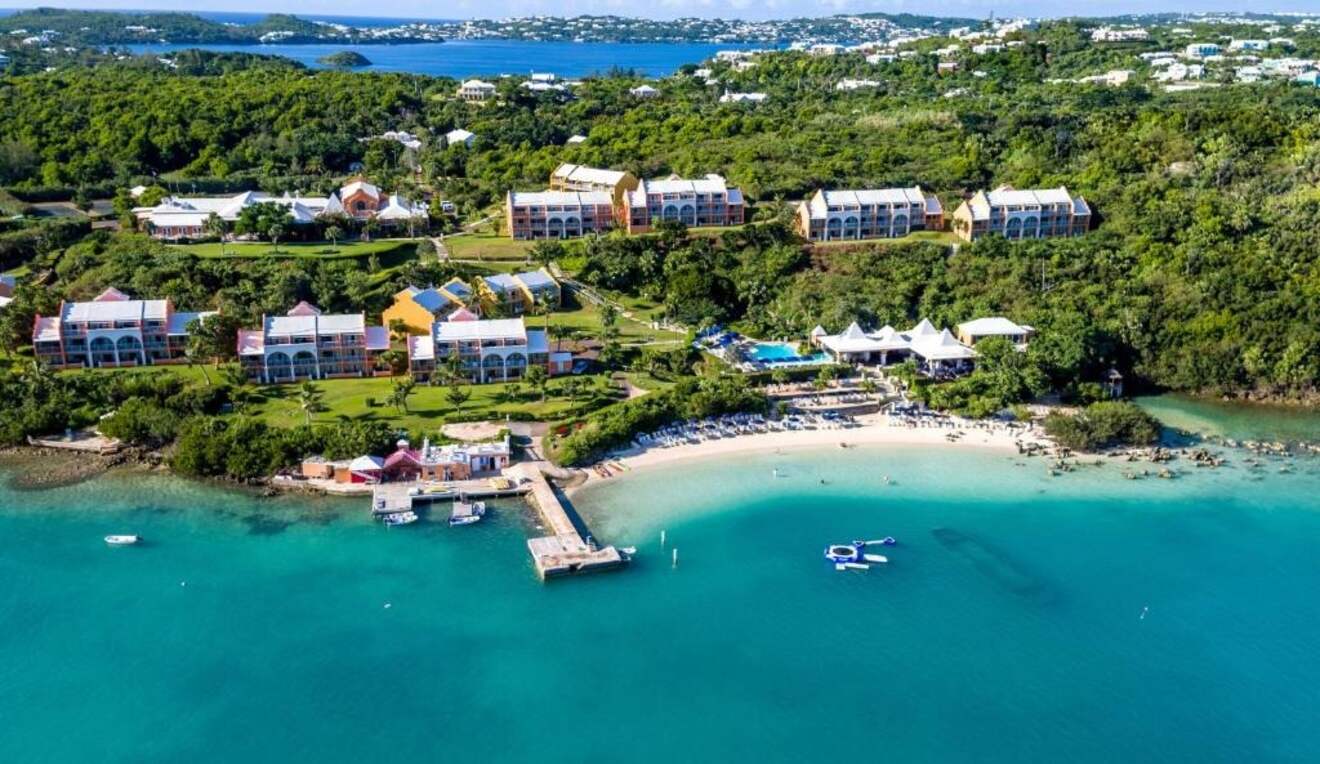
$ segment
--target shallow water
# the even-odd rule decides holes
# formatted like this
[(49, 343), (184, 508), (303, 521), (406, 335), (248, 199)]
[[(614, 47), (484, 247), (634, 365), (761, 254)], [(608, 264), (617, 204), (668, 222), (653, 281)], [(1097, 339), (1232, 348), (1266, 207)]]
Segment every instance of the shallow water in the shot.
[[(639, 561), (627, 571), (543, 585), (535, 580), (524, 545), (533, 521), (518, 503), (498, 505), (487, 523), (454, 530), (439, 522), (389, 530), (369, 522), (363, 500), (266, 499), (163, 477), (111, 477), (64, 489), (23, 493), (0, 489), (0, 624), (0, 761), (51, 761), (529, 760), (566, 762), (608, 757), (665, 762), (722, 758), (779, 761), (818, 760), (838, 748), (910, 761), (1307, 761), (1320, 751), (1320, 657), (1318, 461), (1297, 461), (1296, 473), (1250, 481), (1240, 465), (1175, 480), (1122, 481), (1116, 464), (1050, 479), (1041, 463), (974, 449), (856, 448), (733, 457), (624, 475), (581, 494), (576, 502), (599, 539), (640, 546)], [(894, 534), (888, 568), (838, 573), (820, 555), (827, 543)], [(139, 548), (107, 549), (101, 536), (137, 532), (151, 542)], [(661, 529), (680, 553), (677, 569), (658, 542)]]

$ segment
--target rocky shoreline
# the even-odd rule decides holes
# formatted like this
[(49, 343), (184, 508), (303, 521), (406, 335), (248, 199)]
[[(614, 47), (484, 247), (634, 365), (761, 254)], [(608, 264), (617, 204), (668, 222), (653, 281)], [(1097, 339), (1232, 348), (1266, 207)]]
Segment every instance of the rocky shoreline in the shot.
[(42, 490), (70, 486), (101, 476), (113, 470), (151, 471), (165, 468), (159, 454), (135, 449), (126, 449), (114, 454), (105, 455), (85, 452), (73, 452), (56, 449), (23, 446), (0, 450), (0, 467), (9, 472), (8, 486), (17, 490)]

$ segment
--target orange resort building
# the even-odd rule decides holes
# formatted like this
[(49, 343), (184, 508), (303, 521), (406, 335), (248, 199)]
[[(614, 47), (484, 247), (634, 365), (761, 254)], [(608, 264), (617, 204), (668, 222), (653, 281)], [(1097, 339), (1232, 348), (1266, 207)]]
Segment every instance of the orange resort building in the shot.
[(506, 200), (507, 230), (514, 239), (558, 239), (581, 236), (592, 232), (602, 232), (612, 227), (614, 202), (608, 191), (552, 191), (538, 192), (508, 192)]
[(382, 326), (367, 326), (363, 313), (325, 315), (313, 305), (303, 302), (283, 316), (264, 316), (261, 330), (240, 330), (237, 343), (240, 363), (249, 379), (262, 383), (280, 383), (340, 377), (382, 376), (391, 373), (380, 357), (389, 349), (389, 332)]
[(379, 188), (359, 177), (327, 197), (290, 195), (276, 196), (250, 191), (226, 197), (167, 197), (155, 206), (134, 208), (133, 213), (141, 226), (155, 238), (169, 240), (193, 239), (215, 234), (208, 221), (214, 216), (227, 223), (236, 222), (245, 207), (263, 203), (274, 203), (286, 208), (295, 225), (308, 224), (322, 218), (343, 216), (362, 221), (373, 219), (385, 226), (395, 226), (426, 223), (429, 215), (425, 204), (413, 202), (397, 194), (385, 194)]
[(901, 237), (918, 230), (941, 230), (943, 226), (943, 209), (938, 197), (915, 186), (910, 188), (898, 188), (855, 190), (819, 190), (810, 198), (799, 205), (795, 219), (795, 227), (804, 238), (814, 241), (857, 240)]
[(920, 371), (931, 376), (942, 377), (964, 373), (971, 370), (976, 354), (972, 348), (958, 341), (948, 329), (939, 330), (928, 320), (924, 319), (911, 329), (899, 332), (888, 325), (874, 332), (866, 332), (854, 321), (841, 334), (831, 335), (818, 325), (811, 333), (811, 344), (824, 350), (838, 363), (888, 366), (911, 358), (916, 361)]
[(409, 337), (409, 371), (418, 381), (427, 379), (439, 369), (443, 370), (448, 358), (457, 357), (463, 374), (470, 382), (485, 383), (521, 379), (530, 366), (543, 366), (551, 375), (569, 372), (572, 364), (571, 354), (564, 352), (551, 352), (548, 338), (544, 330), (528, 330), (521, 318), (487, 320), (474, 319), (469, 315), (451, 315), (450, 320), (433, 324), (431, 335)]
[(953, 216), (953, 229), (963, 240), (972, 241), (988, 234), (999, 234), (1011, 240), (1081, 235), (1089, 229), (1092, 210), (1082, 197), (1072, 195), (1066, 187), (1035, 190), (1017, 190), (1009, 186), (1002, 186), (990, 191), (980, 191), (959, 206)]
[(111, 287), (90, 302), (63, 302), (57, 316), (35, 316), (32, 338), (35, 357), (52, 368), (86, 367), (91, 368), (135, 366), (184, 362), (189, 323), (216, 314), (212, 312), (176, 312), (170, 300), (137, 300)]
[(558, 166), (550, 175), (548, 186), (551, 191), (604, 192), (609, 194), (614, 205), (622, 205), (628, 192), (639, 188), (639, 181), (635, 176), (625, 171), (610, 170), (565, 163)]
[(637, 188), (626, 194), (627, 205), (619, 215), (629, 233), (646, 233), (659, 221), (677, 221), (689, 226), (724, 226), (741, 225), (744, 221), (744, 201), (740, 189), (728, 187), (723, 176), (708, 173), (703, 179), (688, 180), (673, 176), (663, 179), (641, 181)]

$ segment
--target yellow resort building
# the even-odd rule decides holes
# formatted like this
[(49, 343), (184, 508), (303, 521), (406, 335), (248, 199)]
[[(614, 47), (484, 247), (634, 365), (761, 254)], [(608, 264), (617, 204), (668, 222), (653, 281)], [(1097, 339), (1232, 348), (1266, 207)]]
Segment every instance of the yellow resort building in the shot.
[(460, 308), (466, 307), (473, 299), (473, 289), (464, 282), (456, 278), (439, 287), (421, 288), (411, 285), (394, 295), (394, 301), (382, 314), (382, 322), (388, 329), (396, 320), (403, 322), (410, 334), (423, 335), (430, 333), (432, 324)]

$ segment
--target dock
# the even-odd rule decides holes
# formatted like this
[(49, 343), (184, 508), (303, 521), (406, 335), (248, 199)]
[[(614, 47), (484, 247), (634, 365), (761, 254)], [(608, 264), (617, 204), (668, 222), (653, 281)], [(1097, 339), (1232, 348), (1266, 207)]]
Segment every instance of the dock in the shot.
[(377, 516), (415, 510), (438, 502), (522, 496), (534, 507), (551, 535), (529, 539), (527, 543), (538, 576), (543, 580), (579, 573), (607, 570), (619, 567), (627, 562), (627, 557), (612, 546), (598, 547), (586, 540), (536, 462), (523, 462), (505, 470), (504, 479), (492, 478), (440, 483), (399, 483), (374, 486), (372, 490), (372, 513)]
[(538, 465), (534, 463), (522, 463), (507, 471), (519, 480), (520, 484), (530, 487), (529, 498), (552, 535), (529, 539), (527, 543), (537, 572), (543, 580), (573, 574), (613, 569), (621, 566), (628, 560), (613, 546), (597, 547), (585, 540)]
[(438, 502), (451, 502), (457, 500), (512, 497), (526, 495), (532, 488), (527, 484), (519, 484), (516, 480), (510, 480), (508, 487), (499, 487), (489, 479), (476, 479), (433, 484), (421, 483), (407, 483), (385, 484), (375, 486), (372, 491), (372, 513), (381, 515), (412, 510)]

